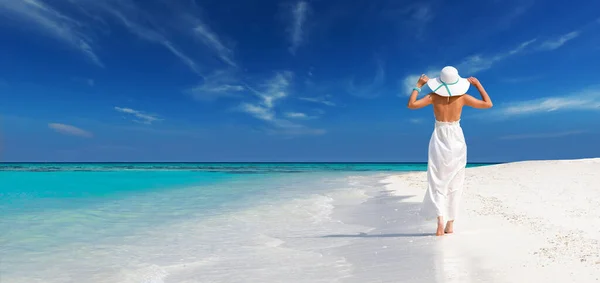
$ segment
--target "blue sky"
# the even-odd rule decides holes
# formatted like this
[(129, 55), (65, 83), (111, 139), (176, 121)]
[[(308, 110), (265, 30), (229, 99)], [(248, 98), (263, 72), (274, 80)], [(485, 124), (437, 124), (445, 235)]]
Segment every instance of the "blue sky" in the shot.
[[(377, 1), (305, 0), (299, 1), (129, 0), (0, 0), (0, 75), (1, 161), (427, 161), (427, 144), (434, 124), (431, 107), (414, 111), (405, 108), (409, 93), (421, 72), (433, 77), (446, 65), (456, 66), (463, 77), (475, 76), (480, 79), (495, 103), (490, 110), (465, 109), (461, 122), (468, 145), (468, 162), (600, 157), (600, 83), (597, 72), (600, 57), (600, 1), (579, 1), (575, 6), (564, 1), (509, 0), (463, 1)], [(468, 93), (479, 96), (473, 86)]]

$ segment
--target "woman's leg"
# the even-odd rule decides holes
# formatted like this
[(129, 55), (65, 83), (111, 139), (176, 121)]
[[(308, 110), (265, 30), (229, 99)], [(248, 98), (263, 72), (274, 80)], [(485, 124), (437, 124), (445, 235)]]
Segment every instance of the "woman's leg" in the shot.
[(455, 176), (450, 184), (448, 192), (448, 198), (447, 215), (448, 217), (445, 230), (444, 229), (445, 233), (453, 233), (453, 225), (455, 220), (458, 216), (460, 207), (460, 202), (463, 190), (464, 181), (465, 177), (465, 170), (463, 167)]
[(454, 220), (449, 220), (448, 222), (447, 220), (446, 226), (444, 230), (444, 233), (448, 234), (453, 233), (453, 226)]
[(444, 230), (444, 221), (442, 216), (438, 216), (437, 221), (437, 225), (436, 236), (440, 236), (444, 235), (445, 231)]

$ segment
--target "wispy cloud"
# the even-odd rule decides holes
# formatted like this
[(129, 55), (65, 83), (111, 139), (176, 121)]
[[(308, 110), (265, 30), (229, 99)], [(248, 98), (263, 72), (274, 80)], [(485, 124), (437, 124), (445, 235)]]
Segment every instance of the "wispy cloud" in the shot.
[(290, 137), (293, 136), (316, 135), (322, 135), (326, 133), (326, 130), (322, 129), (317, 129), (308, 127), (304, 125), (289, 121), (289, 120), (280, 119), (276, 119), (273, 123), (274, 128), (268, 129), (266, 131), (267, 133), (275, 135), (281, 135)]
[(289, 71), (285, 71), (281, 72), (277, 72), (274, 77), (270, 79), (261, 86), (266, 91), (257, 91), (252, 88), (250, 88), (256, 95), (262, 99), (262, 104), (269, 108), (273, 108), (275, 102), (288, 96), (288, 88), (291, 82), (293, 75), (293, 73)]
[[(461, 76), (466, 77), (474, 75), (479, 72), (489, 69), (495, 64), (499, 62), (521, 53), (526, 50), (526, 48), (530, 46), (538, 40), (536, 39), (532, 39), (521, 43), (514, 48), (507, 51), (502, 52), (490, 55), (475, 54), (467, 57), (458, 63), (456, 66)], [(404, 95), (409, 96), (413, 87), (414, 87), (421, 74), (411, 74), (402, 79), (402, 84), (404, 91)], [(429, 67), (425, 73), (430, 79), (438, 76), (440, 71), (443, 67), (439, 66), (437, 67)]]
[(149, 125), (157, 121), (162, 121), (163, 119), (158, 118), (156, 115), (148, 114), (141, 111), (135, 110), (130, 108), (114, 107), (114, 111), (115, 110), (122, 113), (133, 115), (136, 119), (132, 121), (136, 122)]
[(258, 105), (247, 103), (245, 103), (241, 105), (241, 110), (255, 117), (255, 118), (270, 122), (275, 120), (275, 115), (274, 110), (270, 107), (269, 107)]
[(185, 90), (185, 92), (197, 100), (206, 101), (211, 101), (225, 97), (239, 97), (241, 93), (247, 90), (243, 85), (239, 83), (234, 73), (226, 71), (217, 71), (204, 77), (204, 81), (200, 84), (192, 88)]
[[(580, 35), (582, 31), (574, 31), (556, 38), (547, 40), (538, 45), (533, 45), (539, 40), (535, 38), (521, 43), (513, 49), (507, 51), (489, 55), (479, 54), (475, 54), (467, 57), (458, 63), (456, 66), (462, 76), (470, 76), (489, 69), (493, 67), (496, 64), (512, 57), (523, 53), (527, 51), (531, 52), (538, 51), (548, 51), (557, 49)], [(402, 82), (406, 95), (410, 95), (410, 91), (414, 86), (420, 75), (421, 74), (412, 74), (407, 76), (406, 76)], [(429, 68), (429, 71), (425, 73), (431, 78), (437, 76), (442, 67), (437, 67), (435, 68)], [(514, 82), (519, 82), (523, 79), (515, 79)]]
[(410, 122), (414, 124), (418, 124), (423, 123), (424, 120), (420, 118), (413, 118), (409, 119)]
[[(238, 110), (245, 112), (256, 118), (268, 123), (272, 128), (266, 130), (270, 134), (294, 135), (312, 135), (325, 133), (325, 131), (320, 129), (312, 129), (304, 125), (284, 119), (280, 118), (276, 110), (277, 103), (288, 96), (289, 87), (294, 74), (288, 71), (283, 72), (278, 72), (263, 84), (259, 86), (259, 90), (249, 86), (245, 86), (260, 99), (257, 103), (244, 103), (239, 106)], [(294, 113), (292, 118), (298, 118), (299, 113)], [(291, 118), (290, 115), (283, 114), (288, 118)]]
[(62, 134), (76, 136), (80, 137), (89, 138), (93, 137), (92, 133), (74, 126), (65, 124), (57, 123), (49, 123), (48, 126), (51, 129), (57, 132)]
[(289, 33), (291, 44), (289, 51), (294, 55), (297, 49), (303, 41), (304, 31), (304, 25), (307, 18), (309, 7), (308, 3), (305, 1), (299, 1), (294, 5), (292, 7), (292, 12), (291, 10), (292, 18), (291, 26), (289, 29)]
[(237, 65), (232, 58), (233, 52), (230, 48), (226, 47), (219, 38), (217, 34), (212, 31), (206, 24), (199, 22), (194, 29), (194, 33), (196, 37), (200, 39), (203, 43), (217, 53), (219, 58), (231, 66), (237, 66)]
[[(285, 117), (290, 118), (288, 119), (302, 120), (317, 119), (318, 117), (319, 116), (309, 115), (308, 114), (301, 112), (288, 112), (284, 113)], [(324, 112), (316, 111), (322, 114)]]
[(187, 92), (191, 94), (195, 99), (199, 100), (210, 101), (223, 97), (239, 97), (238, 93), (244, 91), (245, 89), (242, 85), (222, 84), (216, 84), (209, 81), (202, 85), (189, 89)]
[(145, 23), (153, 22), (151, 17), (141, 12), (142, 10), (132, 2), (127, 0), (116, 2), (102, 2), (91, 4), (93, 2), (87, 2), (88, 5), (97, 5), (95, 7), (115, 18), (130, 32), (141, 39), (162, 45), (165, 48), (178, 58), (194, 72), (200, 75), (202, 75), (201, 71), (197, 63), (189, 56), (182, 51), (161, 32), (157, 29)]
[[(408, 96), (410, 95), (413, 88), (416, 87), (416, 84), (419, 79), (421, 75), (422, 74), (412, 74), (407, 76), (403, 79), (401, 83), (403, 88), (403, 93), (402, 93), (397, 96)], [(424, 74), (428, 76), (430, 78), (434, 78), (438, 76), (440, 71), (443, 68), (429, 68)], [(424, 92), (420, 93), (424, 95)]]
[(305, 113), (295, 112), (287, 112), (286, 111), (285, 116), (289, 118), (300, 119), (305, 119), (309, 117)]
[(516, 102), (498, 106), (497, 110), (493, 110), (491, 113), (504, 118), (513, 117), (524, 115), (545, 113), (557, 111), (573, 111), (577, 110), (598, 111), (600, 110), (600, 92), (596, 91), (586, 91), (576, 94), (561, 96), (546, 97), (538, 99)]
[(566, 34), (559, 36), (559, 37), (547, 40), (541, 44), (540, 48), (544, 50), (554, 50), (559, 48), (569, 41), (574, 39), (578, 37), (579, 36), (581, 32), (579, 31), (573, 31)]
[(28, 24), (19, 27), (24, 28), (34, 27), (47, 36), (54, 38), (68, 45), (72, 48), (82, 53), (92, 62), (101, 67), (105, 67), (95, 52), (91, 45), (91, 39), (84, 29), (85, 25), (39, 0), (0, 0), (0, 12), (4, 13), (12, 17), (16, 21), (13, 23), (24, 22)]
[(261, 90), (257, 90), (251, 86), (246, 86), (249, 90), (257, 96), (260, 100), (257, 104), (245, 103), (241, 105), (240, 109), (245, 112), (246, 112), (259, 119), (271, 122), (275, 120), (275, 115), (274, 108), (277, 101), (288, 96), (288, 87), (292, 78), (293, 74), (287, 70), (283, 72), (278, 72), (270, 79), (260, 86)]
[[(114, 22), (121, 25), (132, 34), (143, 40), (162, 46), (198, 75), (203, 76), (206, 68), (198, 62), (198, 56), (205, 56), (206, 52), (189, 53), (180, 46), (175, 39), (182, 39), (189, 42), (196, 38), (203, 44), (198, 47), (207, 49), (230, 66), (236, 66), (233, 56), (233, 50), (206, 24), (204, 20), (195, 13), (195, 5), (192, 0), (189, 5), (169, 1), (163, 5), (164, 10), (160, 14), (148, 13), (140, 2), (130, 0), (108, 1), (80, 0), (63, 0), (60, 5), (54, 5), (79, 17), (77, 20), (58, 10), (49, 6), (40, 0), (0, 0), (0, 12), (4, 12), (14, 16), (17, 20), (26, 20), (33, 23), (47, 34), (59, 39), (75, 47), (86, 55), (98, 65), (103, 65), (92, 48), (91, 39), (96, 35), (100, 35), (107, 32), (108, 26), (107, 22)], [(53, 3), (58, 1), (48, 1)]]
[(186, 65), (193, 71), (198, 74), (201, 74), (201, 71), (198, 66), (196, 62), (177, 48), (170, 42), (165, 40), (160, 42), (163, 45), (176, 56)]
[(580, 130), (572, 130), (574, 131), (569, 131), (550, 133), (545, 133), (523, 134), (509, 135), (500, 137), (500, 139), (507, 140), (533, 139), (546, 138), (555, 138), (569, 136), (582, 134), (586, 133), (586, 131)]
[(515, 115), (545, 112), (550, 112), (560, 110), (569, 110), (578, 109), (582, 110), (591, 109), (600, 109), (600, 101), (588, 98), (574, 98), (553, 97), (541, 99), (526, 101), (514, 104), (503, 109), (503, 113), (507, 115)]
[(495, 64), (501, 61), (518, 54), (524, 51), (530, 45), (537, 41), (537, 39), (531, 39), (531, 40), (521, 43), (517, 47), (506, 52), (496, 54), (488, 56), (483, 55), (479, 54), (473, 55), (468, 57), (457, 65), (457, 69), (462, 73), (467, 74), (475, 74), (481, 71), (486, 70), (490, 68)]
[(331, 99), (332, 96), (330, 95), (323, 95), (325, 96), (309, 97), (299, 97), (298, 99), (309, 102), (321, 104), (332, 107), (336, 106), (336, 103), (332, 102)]

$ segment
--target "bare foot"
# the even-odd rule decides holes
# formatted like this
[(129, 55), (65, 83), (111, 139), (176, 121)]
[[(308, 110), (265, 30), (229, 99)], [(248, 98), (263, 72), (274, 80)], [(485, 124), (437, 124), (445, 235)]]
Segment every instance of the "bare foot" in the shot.
[(444, 228), (443, 224), (441, 225), (438, 224), (437, 230), (436, 232), (436, 236), (443, 236), (444, 234)]
[(451, 220), (446, 223), (446, 227), (444, 231), (445, 233), (449, 234), (453, 233), (453, 222), (455, 221)]
[(438, 217), (438, 221), (437, 226), (436, 236), (443, 236), (444, 234), (444, 224), (443, 219), (442, 217)]

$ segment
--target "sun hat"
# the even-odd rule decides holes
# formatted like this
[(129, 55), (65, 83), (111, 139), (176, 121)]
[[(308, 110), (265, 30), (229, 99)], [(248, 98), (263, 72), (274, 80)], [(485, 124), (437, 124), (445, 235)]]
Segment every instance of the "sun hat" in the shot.
[(430, 89), (435, 93), (441, 96), (448, 97), (455, 96), (459, 96), (465, 94), (470, 86), (470, 82), (466, 79), (459, 76), (457, 68), (450, 66), (445, 66), (441, 71), (439, 77), (434, 78), (428, 80), (427, 84)]

